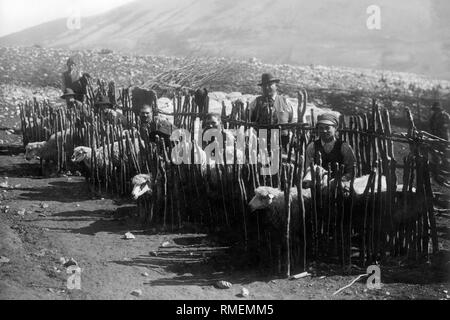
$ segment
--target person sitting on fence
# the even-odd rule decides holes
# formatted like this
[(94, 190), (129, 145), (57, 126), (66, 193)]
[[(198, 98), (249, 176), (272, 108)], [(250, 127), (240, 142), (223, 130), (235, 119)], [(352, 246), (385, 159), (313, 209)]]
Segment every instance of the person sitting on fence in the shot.
[(145, 136), (148, 132), (148, 137), (150, 142), (156, 142), (156, 135), (163, 139), (167, 147), (170, 143), (170, 137), (173, 131), (177, 129), (168, 119), (159, 115), (153, 116), (151, 105), (145, 104), (140, 108), (139, 116), (140, 122), (140, 128), (141, 136)]
[(319, 134), (319, 139), (309, 144), (306, 149), (305, 156), (305, 174), (309, 169), (311, 163), (319, 164), (319, 152), (322, 160), (322, 167), (328, 170), (328, 166), (330, 163), (332, 169), (331, 178), (335, 178), (335, 162), (339, 165), (344, 165), (344, 173), (341, 181), (350, 181), (353, 175), (353, 167), (356, 162), (356, 158), (353, 149), (345, 142), (337, 138), (336, 133), (338, 125), (338, 120), (334, 114), (329, 113), (325, 113), (318, 116), (317, 121), (317, 127)]
[[(432, 108), (433, 113), (429, 121), (430, 133), (435, 136), (445, 140), (449, 142), (450, 134), (450, 116), (443, 108), (440, 102), (434, 102)], [(449, 158), (450, 156), (448, 148), (445, 144), (441, 144), (435, 147), (439, 153), (433, 152), (432, 155), (432, 163), (436, 170), (441, 164), (441, 168), (449, 172)]]
[[(262, 87), (262, 95), (257, 97), (249, 106), (250, 114), (250, 121), (260, 125), (269, 124), (284, 124), (293, 122), (293, 107), (285, 97), (279, 94), (277, 85), (280, 80), (275, 78), (271, 73), (263, 73), (261, 83), (257, 84)], [(292, 134), (290, 130), (285, 129), (281, 131), (281, 140), (282, 146), (285, 150)]]

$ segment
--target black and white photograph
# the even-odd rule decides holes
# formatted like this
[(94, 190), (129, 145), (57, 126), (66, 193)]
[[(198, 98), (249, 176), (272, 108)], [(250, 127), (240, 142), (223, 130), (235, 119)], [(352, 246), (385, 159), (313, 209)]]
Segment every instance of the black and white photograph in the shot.
[(236, 316), (278, 317), (287, 310), (276, 302), (304, 300), (450, 300), (450, 1), (441, 0), (0, 0), (0, 300), (156, 300), (169, 303), (160, 312), (175, 317), (210, 318)]

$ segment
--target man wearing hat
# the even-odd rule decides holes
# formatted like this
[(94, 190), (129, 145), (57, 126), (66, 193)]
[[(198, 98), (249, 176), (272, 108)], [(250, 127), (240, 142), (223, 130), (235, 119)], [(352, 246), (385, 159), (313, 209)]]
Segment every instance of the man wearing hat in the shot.
[(307, 146), (305, 155), (306, 159), (305, 168), (309, 168), (311, 163), (319, 163), (319, 153), (320, 155), (323, 168), (328, 169), (328, 165), (331, 164), (332, 171), (331, 174), (331, 178), (334, 178), (335, 174), (334, 169), (336, 162), (339, 166), (344, 164), (344, 174), (342, 178), (343, 181), (351, 180), (353, 172), (353, 166), (357, 160), (351, 147), (345, 142), (337, 138), (336, 133), (338, 125), (338, 119), (333, 113), (325, 113), (318, 116), (317, 121), (317, 127), (319, 134), (319, 139), (311, 143)]
[(63, 95), (59, 98), (64, 99), (65, 99), (67, 104), (68, 109), (76, 108), (78, 107), (82, 107), (82, 102), (79, 101), (75, 99), (76, 95), (74, 91), (70, 88), (66, 88)]
[(100, 110), (108, 109), (113, 107), (113, 103), (111, 103), (110, 99), (106, 96), (101, 94), (95, 102), (94, 105), (95, 109)]
[[(293, 123), (293, 107), (287, 100), (285, 97), (278, 94), (278, 89), (277, 84), (281, 81), (269, 73), (264, 73), (262, 76), (261, 83), (257, 84), (262, 87), (262, 95), (257, 97), (249, 106), (250, 114), (250, 121), (260, 124), (278, 124)], [(281, 135), (282, 146), (285, 150), (289, 142), (290, 134), (289, 130), (282, 130)]]

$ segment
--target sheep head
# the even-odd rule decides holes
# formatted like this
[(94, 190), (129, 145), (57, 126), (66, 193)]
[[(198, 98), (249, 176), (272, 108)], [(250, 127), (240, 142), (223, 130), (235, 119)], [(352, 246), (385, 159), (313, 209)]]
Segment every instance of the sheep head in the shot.
[(147, 174), (140, 174), (133, 177), (131, 182), (133, 187), (132, 191), (132, 195), (135, 200), (136, 200), (141, 196), (146, 193), (151, 193), (152, 191), (152, 182), (151, 175)]
[(91, 157), (91, 148), (82, 146), (75, 148), (72, 156), (71, 159), (72, 162), (80, 162)]
[(269, 187), (260, 187), (255, 190), (255, 195), (249, 203), (250, 211), (253, 212), (260, 209), (264, 209), (269, 207), (272, 203), (277, 193), (277, 189), (276, 189)]
[(44, 146), (45, 142), (30, 142), (32, 143), (28, 143), (25, 148), (26, 152), (25, 153), (25, 159), (29, 161), (30, 160), (37, 158), (39, 158), (38, 154), (40, 149)]

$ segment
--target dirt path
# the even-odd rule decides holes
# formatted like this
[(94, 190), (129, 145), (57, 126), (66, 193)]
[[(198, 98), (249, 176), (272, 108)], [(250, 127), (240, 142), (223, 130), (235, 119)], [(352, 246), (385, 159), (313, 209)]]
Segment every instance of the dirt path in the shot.
[[(450, 288), (448, 256), (445, 252), (428, 264), (398, 267), (382, 267), (382, 290), (368, 291), (363, 280), (338, 295), (332, 296), (333, 292), (349, 283), (359, 272), (346, 276), (339, 275), (339, 268), (332, 265), (313, 265), (310, 271), (315, 276), (292, 281), (275, 277), (251, 268), (241, 269), (234, 267), (236, 261), (229, 261), (229, 249), (220, 246), (214, 238), (203, 234), (185, 233), (178, 234), (158, 233), (153, 230), (141, 230), (132, 217), (137, 207), (131, 202), (126, 203), (92, 196), (83, 178), (74, 176), (45, 179), (36, 176), (38, 165), (26, 162), (21, 154), (16, 156), (0, 155), (0, 183), (8, 181), (8, 188), (0, 188), (0, 255), (11, 260), (7, 263), (0, 263), (0, 299), (243, 299), (415, 299), (420, 298), (443, 299)], [(66, 286), (67, 274), (60, 262), (61, 257), (73, 257), (81, 268), (81, 290), (68, 290)], [(448, 250), (448, 222), (446, 218), (441, 227), (444, 249)], [(231, 289), (221, 290), (214, 287), (216, 280), (226, 280), (234, 284)], [(246, 287), (250, 292), (249, 298), (238, 298), (242, 287)], [(128, 230), (137, 237), (132, 240), (121, 239)], [(134, 290), (142, 290), (142, 296), (136, 297), (130, 293)], [(18, 214), (24, 209), (23, 217)], [(161, 246), (165, 241), (167, 246)]]

